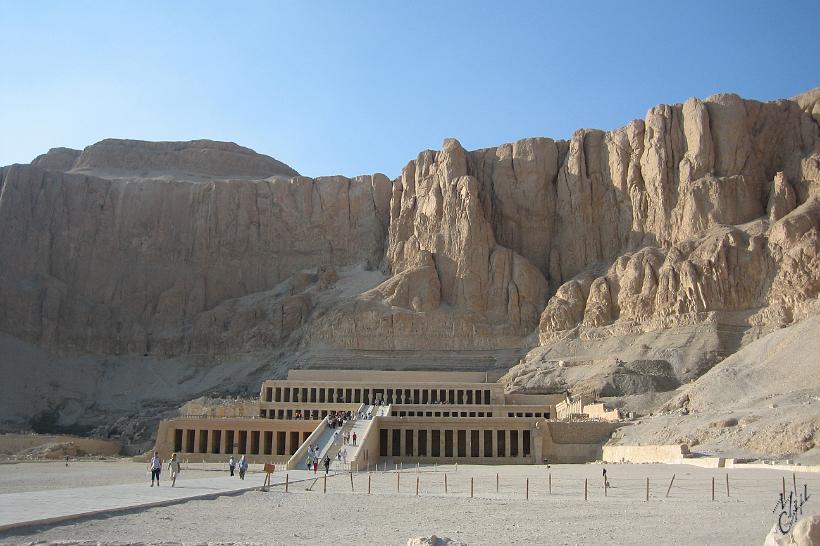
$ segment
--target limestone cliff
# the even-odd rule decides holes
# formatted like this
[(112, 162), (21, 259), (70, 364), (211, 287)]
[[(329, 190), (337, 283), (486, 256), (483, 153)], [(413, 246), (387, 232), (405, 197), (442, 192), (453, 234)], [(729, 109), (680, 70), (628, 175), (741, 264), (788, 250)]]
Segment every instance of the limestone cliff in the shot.
[[(170, 356), (182, 354), (221, 352), (214, 340), (223, 331), (232, 331), (239, 317), (220, 312), (238, 298), (269, 291), (302, 269), (363, 263), (376, 267), (382, 258), (386, 231), (388, 179), (381, 175), (357, 177), (281, 178), (281, 163), (231, 144), (195, 142), (188, 151), (178, 143), (160, 144), (105, 141), (84, 150), (69, 172), (17, 165), (0, 169), (0, 229), (4, 234), (0, 249), (0, 330), (58, 352), (108, 354), (147, 353)], [(232, 337), (233, 350), (245, 350), (248, 343), (269, 347), (271, 339), (255, 340), (247, 334), (266, 320), (278, 325), (272, 339), (283, 338), (306, 317), (310, 303), (298, 298), (276, 303), (272, 296), (264, 299), (244, 322), (240, 337)], [(210, 161), (221, 165), (208, 181), (140, 179), (136, 171), (125, 177), (125, 169), (147, 157), (152, 170), (167, 172), (192, 162), (187, 172), (209, 168)], [(80, 167), (124, 176), (107, 178), (76, 173)], [(235, 180), (230, 173), (269, 175), (259, 180)], [(55, 166), (51, 159), (37, 158), (36, 163)], [(200, 163), (197, 154), (209, 157)]]
[[(609, 362), (600, 369), (637, 391), (655, 382), (667, 388), (696, 377), (755, 337), (810, 315), (820, 290), (820, 87), (793, 99), (762, 103), (727, 94), (651, 108), (645, 117), (613, 131), (579, 130), (567, 141), (539, 137), (470, 152), (450, 138), (439, 151), (424, 150), (392, 181), (384, 176), (306, 178), (283, 163), (234, 144), (205, 141), (158, 143), (106, 140), (80, 151), (57, 147), (28, 164), (0, 168), (0, 333), (68, 360), (88, 355), (119, 362), (144, 354), (168, 363), (198, 357), (197, 369), (234, 365), (249, 354), (260, 355), (254, 376), (276, 373), (310, 351), (365, 351), (368, 355), (398, 351), (534, 350), (522, 365), (535, 367), (518, 375), (548, 387), (571, 387), (574, 380), (608, 385), (600, 374), (562, 374), (559, 383), (547, 385), (535, 372), (565, 354), (583, 352), (591, 363), (604, 351), (621, 351), (634, 360), (623, 367)], [(186, 390), (200, 395), (225, 379), (215, 376)], [(663, 381), (634, 379), (661, 370)]]

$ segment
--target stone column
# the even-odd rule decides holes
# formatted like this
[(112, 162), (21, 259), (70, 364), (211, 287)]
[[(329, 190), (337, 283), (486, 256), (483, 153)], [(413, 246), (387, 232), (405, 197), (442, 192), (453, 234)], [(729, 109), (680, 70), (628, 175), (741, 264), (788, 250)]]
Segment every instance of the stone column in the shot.
[(393, 429), (388, 429), (387, 440), (387, 457), (389, 458), (393, 456)]
[(465, 455), (468, 459), (472, 457), (471, 452), (472, 454), (471, 445), (471, 431), (472, 430), (468, 429), (465, 431), (466, 439), (466, 450)]
[(519, 430), (518, 433), (518, 454), (519, 458), (523, 458), (524, 457), (524, 453), (523, 430)]
[(499, 448), (497, 434), (497, 430), (493, 429), (492, 432), (491, 436), (492, 440), (492, 453), (495, 458), (499, 457)]
[(399, 448), (400, 458), (404, 458), (406, 451), (406, 433), (405, 429), (400, 429)]
[(290, 455), (291, 441), (291, 431), (287, 430), (285, 433), (285, 455), (288, 456)]
[(194, 444), (193, 449), (191, 449), (192, 454), (193, 453), (200, 453), (199, 449), (200, 445), (201, 432), (200, 429), (195, 429), (194, 440)]
[(446, 434), (444, 429), (440, 429), (440, 457), (445, 459), (446, 455), (445, 442), (445, 438)]
[(506, 457), (511, 453), (510, 438), (510, 433), (509, 429), (504, 431), (505, 443), (505, 451), (504, 456)]
[(221, 430), (220, 433), (220, 439), (219, 454), (223, 454), (227, 453), (227, 435), (226, 430)]
[(479, 457), (482, 458), (484, 457), (484, 430), (479, 430)]
[(412, 433), (413, 435), (413, 445), (412, 456), (417, 458), (419, 455), (419, 430), (414, 428)]

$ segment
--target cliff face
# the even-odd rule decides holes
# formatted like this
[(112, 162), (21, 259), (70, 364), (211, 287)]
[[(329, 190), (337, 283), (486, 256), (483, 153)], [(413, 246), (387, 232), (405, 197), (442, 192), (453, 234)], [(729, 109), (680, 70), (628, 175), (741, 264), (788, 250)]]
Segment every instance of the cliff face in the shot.
[[(205, 182), (124, 178), (105, 178), (16, 165), (0, 169), (0, 230), (4, 235), (0, 250), (0, 330), (54, 350), (103, 354), (149, 353), (167, 356), (215, 351), (213, 344), (202, 344), (228, 326), (214, 318), (233, 299), (268, 291), (301, 269), (365, 262), (377, 267), (382, 255), (386, 231), (388, 180), (382, 176), (281, 179), (274, 174), (263, 180), (233, 180), (227, 175)], [(271, 304), (272, 297), (255, 303), (259, 320), (280, 324), (274, 338), (287, 337), (294, 321), (299, 325), (310, 303), (287, 301)], [(84, 151), (74, 165), (106, 171), (140, 156), (139, 150), (124, 158), (104, 161), (116, 149), (129, 144), (104, 141), (101, 152), (94, 145)], [(169, 169), (162, 161), (170, 156), (171, 166), (179, 166), (178, 158), (200, 153), (202, 146), (187, 152), (176, 145), (148, 161), (157, 169)], [(222, 171), (257, 172), (261, 163), (275, 174), (281, 163), (259, 156), (246, 165), (223, 165)], [(205, 163), (222, 161), (222, 151)]]
[[(612, 347), (607, 340), (676, 328), (729, 324), (740, 331), (766, 331), (809, 315), (820, 290), (820, 87), (795, 99), (763, 103), (726, 95), (651, 108), (645, 117), (614, 131), (580, 130), (568, 141), (535, 138), (468, 152), (456, 140), (446, 140), (441, 151), (424, 151), (392, 182), (384, 176), (306, 178), (277, 160), (227, 142), (154, 143), (107, 140), (82, 150), (54, 149), (31, 164), (0, 168), (0, 331), (57, 354), (142, 355), (170, 359), (199, 354), (225, 362), (244, 352), (365, 349), (373, 351), (540, 348), (551, 354), (577, 342)], [(655, 365), (676, 376), (674, 381), (695, 377), (738, 346), (729, 343), (698, 364)], [(657, 347), (633, 353), (654, 363), (669, 358)], [(333, 290), (338, 271), (354, 266), (367, 282), (348, 276)]]

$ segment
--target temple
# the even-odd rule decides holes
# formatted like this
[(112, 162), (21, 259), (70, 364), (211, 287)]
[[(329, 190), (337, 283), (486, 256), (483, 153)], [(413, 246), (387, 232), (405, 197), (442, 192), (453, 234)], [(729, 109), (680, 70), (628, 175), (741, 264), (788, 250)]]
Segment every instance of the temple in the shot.
[(319, 446), (321, 455), (333, 458), (342, 447), (329, 418), (344, 413), (366, 417), (346, 420), (340, 432), (357, 433), (356, 445), (345, 445), (346, 464), (352, 469), (362, 469), (381, 463), (408, 463), (539, 464), (545, 462), (586, 462), (600, 459), (602, 445), (619, 425), (611, 419), (577, 419), (578, 415), (569, 415), (567, 408), (583, 409), (583, 404), (564, 395), (507, 394), (497, 375), (482, 372), (364, 371), (340, 370), (290, 370), (286, 379), (263, 381), (259, 401), (242, 405), (238, 415), (217, 414), (189, 415), (161, 421), (157, 435), (156, 448), (164, 458), (174, 452), (191, 461), (223, 461), (230, 455), (246, 455), (251, 462), (274, 462), (292, 468), (304, 468), (308, 446)]

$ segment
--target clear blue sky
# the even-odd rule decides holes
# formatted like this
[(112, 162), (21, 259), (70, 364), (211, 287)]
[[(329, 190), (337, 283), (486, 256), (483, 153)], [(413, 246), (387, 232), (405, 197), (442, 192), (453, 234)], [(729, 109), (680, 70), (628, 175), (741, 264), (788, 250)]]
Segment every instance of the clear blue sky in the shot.
[(650, 106), (728, 91), (759, 99), (786, 98), (820, 84), (820, 1), (693, 1), (668, 3), (627, 1), (365, 1), (221, 2), (189, 1), (86, 2), (1, 0), (0, 17), (0, 165), (28, 161), (53, 146), (80, 148), (107, 137), (159, 140), (217, 139), (234, 141), (282, 160), (308, 176), (382, 172), (393, 177), (424, 148), (439, 148), (444, 137), (457, 137), (467, 149), (491, 146), (529, 136), (568, 137), (578, 127), (616, 128), (645, 113)]

